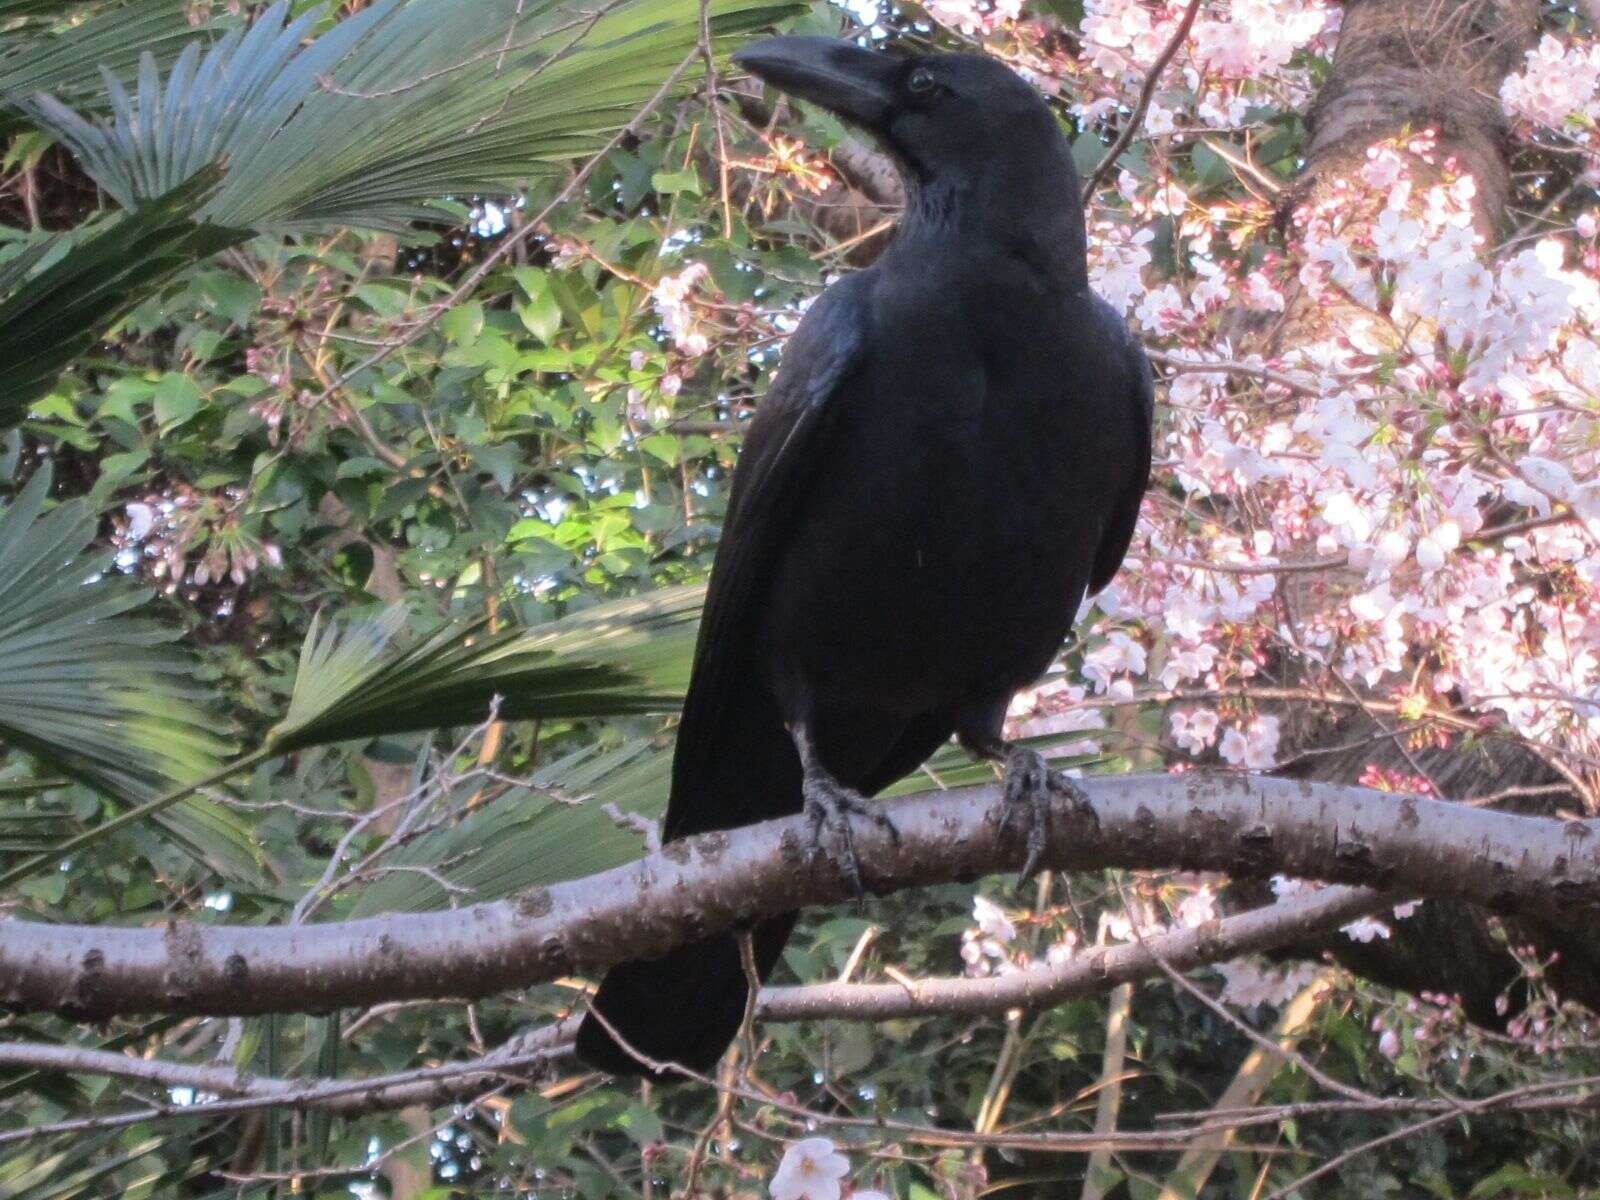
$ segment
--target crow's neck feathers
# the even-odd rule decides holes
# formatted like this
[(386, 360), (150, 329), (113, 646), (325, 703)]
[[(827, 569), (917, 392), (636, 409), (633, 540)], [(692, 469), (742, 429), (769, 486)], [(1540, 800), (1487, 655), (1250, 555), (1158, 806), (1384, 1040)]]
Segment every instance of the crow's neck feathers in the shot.
[(1040, 290), (1080, 291), (1087, 286), (1085, 217), (1080, 198), (1080, 184), (1064, 141), (1059, 139), (1043, 153), (1036, 155), (1011, 147), (992, 155), (962, 179), (946, 173), (931, 177), (901, 165), (907, 196), (906, 209), (888, 254), (896, 258), (913, 257), (923, 262), (954, 256), (980, 266), (1009, 260), (1020, 264)]

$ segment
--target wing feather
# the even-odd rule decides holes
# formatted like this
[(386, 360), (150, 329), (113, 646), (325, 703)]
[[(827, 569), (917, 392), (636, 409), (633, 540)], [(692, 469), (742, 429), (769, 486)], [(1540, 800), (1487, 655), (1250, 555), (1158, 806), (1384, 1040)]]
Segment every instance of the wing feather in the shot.
[[(685, 805), (714, 807), (716, 798), (706, 795), (709, 759), (717, 753), (728, 704), (762, 702), (751, 691), (763, 686), (750, 642), (769, 586), (806, 489), (826, 455), (826, 440), (840, 405), (847, 402), (848, 382), (862, 361), (866, 330), (865, 297), (872, 271), (848, 276), (825, 291), (812, 306), (788, 342), (778, 375), (751, 423), (734, 478), (727, 515), (709, 583), (689, 688), (678, 733), (666, 830), (668, 837), (705, 822), (682, 811)], [(758, 820), (761, 814), (747, 813), (743, 821)]]
[(1115, 348), (1124, 368), (1124, 388), (1131, 413), (1136, 423), (1135, 438), (1138, 458), (1125, 490), (1117, 498), (1107, 521), (1092, 565), (1088, 594), (1093, 595), (1107, 586), (1122, 563), (1132, 539), (1150, 474), (1154, 399), (1152, 373), (1148, 358), (1120, 315), (1097, 296), (1096, 310), (1107, 337)]

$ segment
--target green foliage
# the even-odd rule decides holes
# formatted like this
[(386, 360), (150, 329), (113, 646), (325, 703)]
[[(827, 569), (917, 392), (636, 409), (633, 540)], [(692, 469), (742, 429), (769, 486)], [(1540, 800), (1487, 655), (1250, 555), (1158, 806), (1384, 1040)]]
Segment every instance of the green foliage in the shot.
[[(120, 802), (139, 802), (215, 772), (229, 744), (217, 736), (217, 722), (204, 708), (212, 698), (188, 681), (193, 661), (169, 645), (177, 631), (133, 614), (149, 595), (122, 579), (104, 577), (112, 556), (91, 546), (97, 521), (93, 507), (80, 499), (44, 512), (52, 473), (42, 469), (0, 517), (0, 739)], [(237, 820), (213, 801), (192, 797), (162, 815), (163, 827), (181, 846), (232, 874), (248, 868), (256, 856), (249, 837)]]
[[(287, 716), (268, 733), (269, 744), (278, 752), (361, 737), (475, 724), (489, 716), (492, 701), (502, 719), (541, 720), (676, 711), (682, 698), (670, 685), (683, 676), (700, 607), (699, 588), (684, 588), (604, 605), (567, 619), (525, 631), (490, 632), (487, 617), (459, 627), (447, 626), (391, 654), (391, 645), (407, 619), (404, 607), (391, 607), (376, 617), (342, 629), (313, 623), (303, 646)], [(646, 672), (654, 666), (668, 683), (654, 688)]]
[[(397, 229), (438, 214), (423, 203), (463, 193), (506, 192), (578, 155), (592, 153), (643, 106), (697, 43), (700, 16), (696, 0), (631, 0), (608, 5), (588, 19), (575, 19), (552, 0), (534, 7), (469, 0), (379, 0), (306, 43), (323, 10), (314, 8), (291, 21), (288, 0), (282, 0), (246, 27), (236, 26), (203, 52), (199, 40), (188, 40), (163, 81), (154, 51), (141, 52), (134, 93), (101, 63), (111, 116), (86, 118), (48, 94), (23, 89), (74, 82), (85, 58), (98, 52), (118, 11), (90, 14), (82, 43), (59, 37), (49, 45), (70, 61), (42, 71), (22, 68), (0, 78), (0, 96), (73, 149), (90, 176), (130, 214), (81, 248), (53, 238), (67, 256), (36, 280), (24, 276), (47, 252), (30, 246), (0, 281), (0, 429), (8, 426), (86, 346), (179, 269), (244, 239), (244, 230), (318, 228), (342, 224)], [(768, 0), (720, 0), (710, 28), (718, 36), (757, 25), (785, 11)], [(150, 11), (136, 4), (131, 34), (146, 32), (144, 17), (165, 31), (169, 5)], [(0, 73), (35, 42), (13, 32), (11, 54), (0, 41)], [(56, 334), (40, 346), (40, 326)]]
[[(133, 68), (142, 55), (152, 55), (157, 62), (168, 62), (207, 30), (193, 19), (197, 7), (188, 0), (0, 0), (0, 97), (11, 104), (43, 91), (98, 107), (105, 103), (101, 71), (120, 74)], [(27, 126), (21, 112), (0, 109), (0, 134), (13, 134)]]
[(194, 211), (216, 185), (218, 171), (207, 167), (168, 192), (103, 222), (82, 236), (33, 241), (0, 267), (0, 430), (20, 423), (29, 405), (46, 393), (64, 368), (84, 354), (95, 337), (127, 313), (142, 296), (168, 282), (179, 271), (234, 240), (235, 236), (194, 222)]
[[(461, 194), (505, 192), (598, 146), (609, 132), (627, 122), (695, 45), (700, 26), (697, 0), (627, 0), (582, 19), (554, 2), (515, 4), (506, 0), (379, 0), (305, 41), (323, 15), (316, 7), (291, 20), (288, 0), (281, 0), (245, 28), (234, 28), (206, 50), (191, 40), (162, 81), (154, 55), (142, 56), (133, 95), (109, 72), (110, 118), (86, 121), (53, 97), (40, 95), (26, 106), (36, 121), (71, 146), (95, 180), (125, 208), (159, 196), (210, 164), (226, 164), (225, 182), (196, 212), (199, 222), (230, 228), (318, 228), (346, 224), (403, 229), (408, 221), (437, 215), (421, 202)], [(784, 11), (767, 0), (720, 0), (713, 20), (717, 35), (750, 28)]]

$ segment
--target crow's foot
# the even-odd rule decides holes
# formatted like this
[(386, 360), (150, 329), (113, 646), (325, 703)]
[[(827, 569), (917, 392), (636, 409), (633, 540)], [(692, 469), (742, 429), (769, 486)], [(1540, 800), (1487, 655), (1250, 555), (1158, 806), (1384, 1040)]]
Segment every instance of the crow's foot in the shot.
[(1072, 778), (1049, 767), (1038, 751), (1014, 745), (1006, 752), (1004, 794), (1001, 814), (1001, 831), (1006, 832), (1016, 828), (1026, 842), (1027, 852), (1020, 879), (1024, 883), (1037, 872), (1050, 839), (1053, 797), (1062, 797), (1068, 800), (1075, 811), (1098, 824), (1098, 817), (1088, 796)]
[[(884, 830), (897, 847), (900, 839), (895, 826), (877, 805), (869, 803), (857, 793), (845, 788), (823, 771), (806, 772), (803, 783), (803, 810), (808, 822), (811, 858), (827, 857), (850, 883), (858, 897), (864, 895), (860, 861), (855, 848), (851, 817), (856, 816), (866, 818)], [(825, 837), (831, 833), (832, 847), (825, 845)]]

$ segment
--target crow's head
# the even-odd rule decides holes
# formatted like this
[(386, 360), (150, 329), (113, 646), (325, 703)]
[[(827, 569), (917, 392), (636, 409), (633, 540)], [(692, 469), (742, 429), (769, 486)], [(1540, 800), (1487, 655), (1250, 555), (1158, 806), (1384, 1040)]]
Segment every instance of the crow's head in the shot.
[(1057, 122), (1036, 90), (999, 61), (979, 55), (929, 55), (903, 58), (866, 50), (845, 41), (818, 37), (787, 36), (760, 41), (736, 52), (732, 61), (775, 88), (826, 109), (877, 138), (917, 183), (978, 174), (998, 157), (1058, 156), (1064, 145)]

